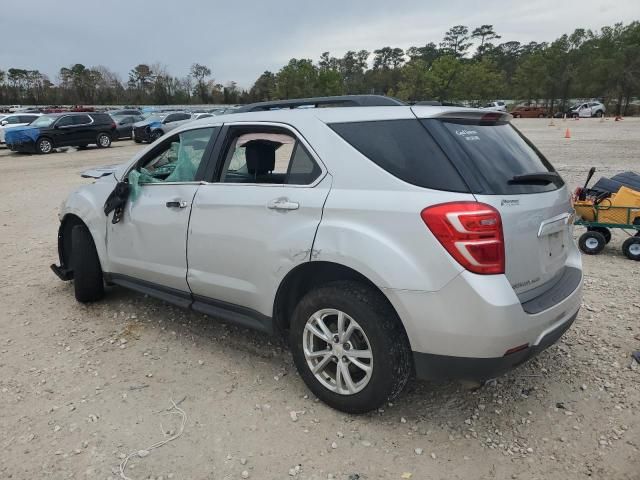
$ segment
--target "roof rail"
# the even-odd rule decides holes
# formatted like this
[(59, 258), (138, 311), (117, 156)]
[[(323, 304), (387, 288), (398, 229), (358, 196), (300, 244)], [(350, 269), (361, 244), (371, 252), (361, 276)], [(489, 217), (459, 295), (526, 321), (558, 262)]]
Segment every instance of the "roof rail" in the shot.
[(241, 113), (248, 112), (265, 111), (277, 109), (291, 109), (301, 107), (338, 106), (347, 107), (370, 106), (405, 106), (406, 104), (394, 98), (380, 95), (345, 95), (341, 96), (319, 97), (296, 99), (269, 101), (250, 104), (237, 109), (232, 113)]

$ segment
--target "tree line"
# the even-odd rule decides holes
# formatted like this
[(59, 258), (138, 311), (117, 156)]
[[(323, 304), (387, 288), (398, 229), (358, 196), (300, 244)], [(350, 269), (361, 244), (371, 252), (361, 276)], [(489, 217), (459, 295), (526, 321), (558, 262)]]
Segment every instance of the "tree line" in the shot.
[(406, 49), (388, 46), (373, 50), (347, 51), (341, 58), (324, 51), (319, 59), (293, 58), (276, 72), (265, 71), (249, 89), (241, 89), (234, 81), (223, 84), (216, 82), (209, 67), (195, 62), (185, 77), (172, 76), (162, 64), (139, 64), (131, 70), (126, 81), (104, 66), (89, 67), (79, 64), (61, 68), (55, 83), (37, 70), (10, 68), (0, 71), (0, 104), (196, 104), (219, 103), (230, 104), (303, 97), (369, 93), (389, 95), (408, 101), (431, 100), (478, 103), (505, 98), (544, 103), (550, 109), (565, 108), (571, 98), (598, 98), (614, 106), (624, 114), (633, 98), (640, 95), (640, 21), (620, 23), (593, 31), (580, 28), (551, 42), (532, 42), (524, 44), (516, 41), (499, 42), (502, 38), (491, 24), (472, 28), (460, 25), (450, 28), (438, 44), (432, 42)]

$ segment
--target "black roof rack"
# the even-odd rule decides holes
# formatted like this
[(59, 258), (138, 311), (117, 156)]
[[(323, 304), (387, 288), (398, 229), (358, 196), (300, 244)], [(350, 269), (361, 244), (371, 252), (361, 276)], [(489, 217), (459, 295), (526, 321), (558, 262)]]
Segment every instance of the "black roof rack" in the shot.
[(234, 110), (233, 113), (241, 113), (248, 112), (265, 111), (277, 109), (292, 109), (302, 107), (337, 106), (346, 107), (371, 106), (406, 106), (405, 103), (394, 98), (380, 95), (345, 95), (343, 96), (319, 97), (261, 102), (247, 105)]

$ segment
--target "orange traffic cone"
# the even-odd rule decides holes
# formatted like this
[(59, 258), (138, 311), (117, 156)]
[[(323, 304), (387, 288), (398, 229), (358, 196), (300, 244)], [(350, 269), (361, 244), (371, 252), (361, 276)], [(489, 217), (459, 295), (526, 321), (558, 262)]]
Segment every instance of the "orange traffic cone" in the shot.
[(564, 138), (569, 139), (571, 138), (571, 135), (569, 127), (568, 129), (567, 127)]

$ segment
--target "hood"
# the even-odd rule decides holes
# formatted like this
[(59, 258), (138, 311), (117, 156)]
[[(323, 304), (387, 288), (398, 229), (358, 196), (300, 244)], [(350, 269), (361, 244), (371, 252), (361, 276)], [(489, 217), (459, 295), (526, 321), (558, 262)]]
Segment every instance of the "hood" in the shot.
[(88, 170), (82, 172), (81, 175), (84, 178), (93, 178), (98, 179), (110, 175), (114, 174), (125, 167), (129, 164), (115, 164), (113, 165), (109, 165), (98, 167)]
[(15, 127), (9, 128), (5, 130), (5, 141), (7, 144), (11, 144), (20, 142), (31, 141), (35, 142), (40, 134), (40, 129), (36, 127), (24, 126), (22, 127)]
[(147, 126), (152, 129), (155, 128), (159, 128), (162, 124), (162, 122), (155, 120), (152, 121), (144, 120), (143, 121), (137, 122), (133, 124), (133, 128), (147, 127)]

